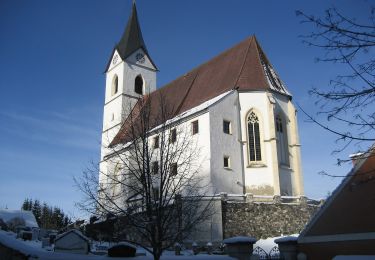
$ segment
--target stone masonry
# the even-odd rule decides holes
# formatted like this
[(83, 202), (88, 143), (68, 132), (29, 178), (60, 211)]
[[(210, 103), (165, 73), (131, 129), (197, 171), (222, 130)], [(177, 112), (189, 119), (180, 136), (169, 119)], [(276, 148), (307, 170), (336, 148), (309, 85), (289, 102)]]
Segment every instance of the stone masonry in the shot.
[(222, 204), (223, 230), (223, 237), (226, 238), (234, 236), (252, 236), (258, 239), (298, 233), (300, 233), (306, 224), (319, 208), (319, 205), (312, 205), (305, 203), (297, 203), (247, 202), (224, 201), (223, 199)]

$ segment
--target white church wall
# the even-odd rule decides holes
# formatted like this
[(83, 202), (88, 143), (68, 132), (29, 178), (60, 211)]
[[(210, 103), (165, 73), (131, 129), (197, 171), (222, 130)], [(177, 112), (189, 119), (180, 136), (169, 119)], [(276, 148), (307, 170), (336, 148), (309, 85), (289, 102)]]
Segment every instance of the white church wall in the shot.
[(297, 111), (294, 106), (290, 101), (288, 104), (288, 109), (291, 121), (290, 127), (291, 133), (295, 133), (295, 135), (291, 135), (290, 151), (292, 159), (291, 163), (293, 168), (295, 172), (292, 177), (293, 189), (293, 195), (304, 195), (303, 178), (302, 166), (301, 157), (301, 146), (299, 138), (298, 126), (297, 115)]
[(287, 137), (288, 141), (289, 161), (289, 165), (285, 165), (279, 164), (279, 168), (280, 184), (283, 190), (282, 195), (303, 195), (302, 178), (302, 172), (300, 158), (300, 152), (299, 135), (297, 127), (296, 110), (294, 106), (288, 97), (278, 94), (273, 94), (275, 102), (275, 115), (280, 113), (284, 116), (286, 125)]
[[(275, 137), (272, 133), (273, 125), (270, 118), (273, 120), (273, 112), (271, 109), (270, 102), (266, 92), (247, 92), (249, 93), (239, 92), (241, 127), (241, 139), (243, 146), (242, 148), (244, 160), (243, 159), (245, 174), (245, 180), (246, 192), (247, 192), (259, 195), (271, 195), (278, 194), (279, 188), (278, 178), (275, 178), (275, 170), (273, 166), (275, 162), (275, 154), (273, 142)], [(260, 123), (262, 158), (262, 162), (257, 165), (250, 165), (249, 160), (247, 134), (247, 128), (246, 117), (251, 109), (253, 109), (260, 114)]]
[[(154, 70), (156, 69), (152, 63), (150, 59), (142, 49), (138, 49), (140, 50), (136, 51), (127, 58), (126, 61), (133, 64), (136, 64), (142, 67)], [(139, 55), (141, 54), (142, 56)]]
[[(144, 82), (143, 89), (143, 93), (147, 93), (147, 94), (156, 90), (156, 71), (151, 68), (130, 63), (128, 61), (123, 62), (117, 52), (115, 50), (110, 67), (106, 74), (105, 102), (103, 114), (103, 125), (102, 144), (101, 159), (103, 159), (106, 154), (110, 153), (110, 150), (106, 148), (113, 139), (120, 129), (121, 123), (126, 119), (140, 95), (134, 92), (135, 78), (140, 74)], [(116, 76), (118, 79), (118, 89), (117, 93), (113, 93), (113, 83)], [(117, 63), (112, 62), (117, 54)], [(145, 60), (149, 62), (148, 56), (145, 56)], [(129, 60), (134, 59), (134, 57), (130, 55)], [(141, 49), (135, 53), (143, 52)]]
[(153, 70), (133, 64), (129, 63), (125, 63), (124, 76), (124, 93), (137, 97), (141, 95), (135, 93), (134, 88), (134, 84), (135, 78), (139, 75), (143, 76), (142, 77), (144, 82), (143, 91), (144, 94), (148, 94), (156, 90), (156, 72)]
[[(207, 110), (197, 113), (185, 118), (178, 122), (176, 126), (177, 132), (177, 146), (179, 141), (179, 138), (186, 139), (189, 144), (189, 148), (186, 152), (186, 156), (190, 156), (192, 155), (195, 159), (191, 166), (191, 170), (193, 171), (197, 170), (196, 177), (201, 180), (200, 185), (208, 187), (204, 191), (208, 193), (212, 193), (212, 188), (210, 184), (210, 160), (211, 156), (210, 143), (210, 127), (209, 114)], [(197, 134), (192, 135), (192, 124), (194, 121), (198, 121), (199, 130)], [(184, 160), (184, 154), (182, 154), (182, 160)], [(192, 172), (188, 173), (192, 175)]]
[[(192, 115), (188, 118), (185, 118), (179, 121), (175, 122), (175, 126), (170, 126), (166, 134), (168, 137), (170, 129), (176, 128), (177, 132), (177, 136), (176, 147), (179, 148), (183, 142), (187, 142), (190, 150), (186, 149), (186, 156), (193, 156), (195, 159), (191, 166), (192, 171), (197, 170), (197, 174), (196, 176), (202, 180), (201, 185), (205, 184), (210, 187), (207, 191), (208, 193), (212, 193), (211, 186), (208, 185), (210, 180), (209, 176), (210, 168), (210, 137), (209, 114), (207, 110), (198, 114)], [(103, 184), (106, 180), (106, 174), (110, 174), (114, 167), (117, 161), (119, 161), (118, 155), (101, 162), (100, 168), (103, 173), (100, 179)], [(191, 126), (193, 121), (198, 121), (199, 127), (199, 133), (192, 135), (192, 130)], [(152, 160), (158, 161), (159, 151), (159, 147), (151, 152)], [(159, 134), (156, 130), (155, 133), (149, 137), (149, 141), (150, 149), (152, 149), (153, 141), (154, 137)], [(107, 148), (107, 154), (112, 153), (114, 148)], [(184, 153), (181, 154), (180, 160), (184, 161)], [(123, 153), (129, 152), (126, 149)], [(120, 149), (117, 146), (116, 149)], [(176, 162), (179, 166), (179, 162)]]
[[(290, 145), (291, 135), (293, 135), (296, 133), (292, 133), (290, 127), (290, 117), (288, 109), (288, 104), (290, 101), (288, 97), (279, 94), (273, 93), (273, 97), (275, 101), (274, 110), (275, 117), (279, 114), (283, 119), (285, 124), (283, 126), (286, 131), (286, 135), (288, 146), (288, 150), (290, 154), (290, 150), (289, 145)], [(293, 195), (293, 183), (292, 179), (293, 169), (293, 163), (291, 163), (291, 156), (289, 156), (289, 165), (281, 164), (283, 163), (278, 162), (278, 166), (280, 185), (280, 194), (289, 196)], [(276, 151), (279, 153), (280, 151)]]
[[(234, 91), (209, 108), (210, 120), (210, 136), (206, 136), (211, 140), (211, 166), (210, 173), (212, 184), (214, 188), (214, 193), (227, 192), (227, 193), (242, 194), (243, 192), (243, 171), (241, 149), (241, 145), (239, 141), (239, 131), (238, 96), (237, 92)], [(230, 135), (223, 132), (223, 120), (229, 121), (231, 130)], [(224, 157), (229, 157), (229, 167), (224, 167)]]

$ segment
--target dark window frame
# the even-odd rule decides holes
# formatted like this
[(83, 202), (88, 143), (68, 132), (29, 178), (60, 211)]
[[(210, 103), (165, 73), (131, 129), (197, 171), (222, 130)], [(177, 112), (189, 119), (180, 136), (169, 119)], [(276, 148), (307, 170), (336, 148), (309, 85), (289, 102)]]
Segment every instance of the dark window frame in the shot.
[(231, 168), (230, 157), (231, 156), (224, 156), (223, 158), (223, 162), (224, 168)]
[(143, 91), (144, 81), (141, 75), (139, 75), (135, 78), (134, 83), (134, 90), (136, 94), (142, 95), (144, 94)]
[(158, 135), (154, 137), (153, 140), (153, 149), (155, 149), (159, 148), (159, 144), (160, 140), (159, 135)]
[(223, 120), (223, 132), (226, 134), (230, 134), (232, 133), (231, 128), (231, 121), (227, 120)]
[(170, 143), (175, 143), (177, 140), (177, 132), (176, 128), (173, 128), (170, 132)]
[(159, 172), (159, 165), (158, 161), (154, 161), (152, 164), (152, 173), (153, 175), (157, 175)]
[(177, 167), (177, 163), (171, 163), (170, 166), (170, 175), (172, 176), (176, 176), (178, 173)]
[(199, 124), (198, 120), (194, 120), (196, 121), (191, 122), (192, 130), (192, 135), (198, 134), (199, 132)]

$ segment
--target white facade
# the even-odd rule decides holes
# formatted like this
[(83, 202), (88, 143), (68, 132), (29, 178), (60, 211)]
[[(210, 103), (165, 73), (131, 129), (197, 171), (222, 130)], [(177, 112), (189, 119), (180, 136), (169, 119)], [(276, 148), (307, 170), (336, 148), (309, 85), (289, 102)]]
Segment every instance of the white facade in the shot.
[[(134, 86), (137, 75), (141, 77), (143, 82), (142, 89), (142, 94), (147, 94), (156, 90), (156, 69), (151, 63), (149, 58), (141, 48), (131, 55), (124, 62), (116, 49), (110, 62), (110, 66), (106, 73), (106, 77), (105, 100), (103, 118), (102, 149), (105, 149), (113, 139), (118, 132), (122, 124), (141, 95), (135, 92)], [(140, 61), (136, 61), (135, 56), (140, 54), (143, 56), (144, 60)], [(102, 150), (102, 160), (104, 154), (109, 153)]]
[[(192, 141), (199, 149), (200, 167), (200, 172), (210, 183), (212, 195), (224, 192), (231, 194), (240, 194), (251, 193), (257, 195), (283, 195), (294, 196), (303, 195), (303, 189), (300, 159), (300, 146), (298, 136), (296, 120), (296, 111), (289, 98), (277, 93), (265, 92), (240, 92), (233, 90), (198, 107), (194, 108), (177, 118), (171, 123), (176, 124), (179, 131), (189, 131), (191, 123), (197, 120), (199, 125), (199, 133), (191, 135)], [(254, 162), (250, 161), (249, 154), (247, 123), (247, 117), (250, 111), (255, 111), (260, 120), (260, 137), (262, 160)], [(278, 155), (279, 151), (277, 145), (275, 122), (276, 114), (284, 118), (284, 127), (286, 131), (286, 139), (289, 161), (289, 165), (279, 162)], [(223, 133), (223, 121), (230, 122), (230, 133)], [(229, 158), (229, 166), (224, 166), (224, 157)], [(106, 169), (101, 169), (105, 171), (113, 169), (114, 165), (106, 165)], [(182, 133), (186, 135), (190, 133)]]

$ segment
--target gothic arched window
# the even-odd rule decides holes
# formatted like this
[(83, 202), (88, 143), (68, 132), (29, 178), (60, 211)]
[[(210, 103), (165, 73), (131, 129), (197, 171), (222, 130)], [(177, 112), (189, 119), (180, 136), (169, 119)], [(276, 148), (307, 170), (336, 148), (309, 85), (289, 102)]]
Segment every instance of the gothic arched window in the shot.
[(261, 144), (260, 127), (260, 123), (258, 115), (253, 111), (252, 111), (248, 114), (247, 118), (248, 138), (249, 162), (253, 162), (262, 161)]
[(116, 74), (113, 78), (112, 83), (111, 94), (114, 95), (118, 92), (118, 77)]
[(279, 163), (287, 165), (289, 165), (289, 153), (286, 126), (283, 119), (284, 118), (279, 115), (277, 115), (275, 120), (276, 128), (277, 149), (279, 151), (277, 151)]
[(143, 87), (144, 83), (142, 78), (139, 74), (135, 79), (135, 84), (134, 89), (135, 93), (142, 95), (143, 95)]
[(122, 169), (121, 164), (118, 162), (117, 162), (114, 167), (112, 172), (109, 173), (109, 177), (111, 193), (112, 196), (115, 196), (118, 191), (118, 189), (120, 182), (120, 173)]

